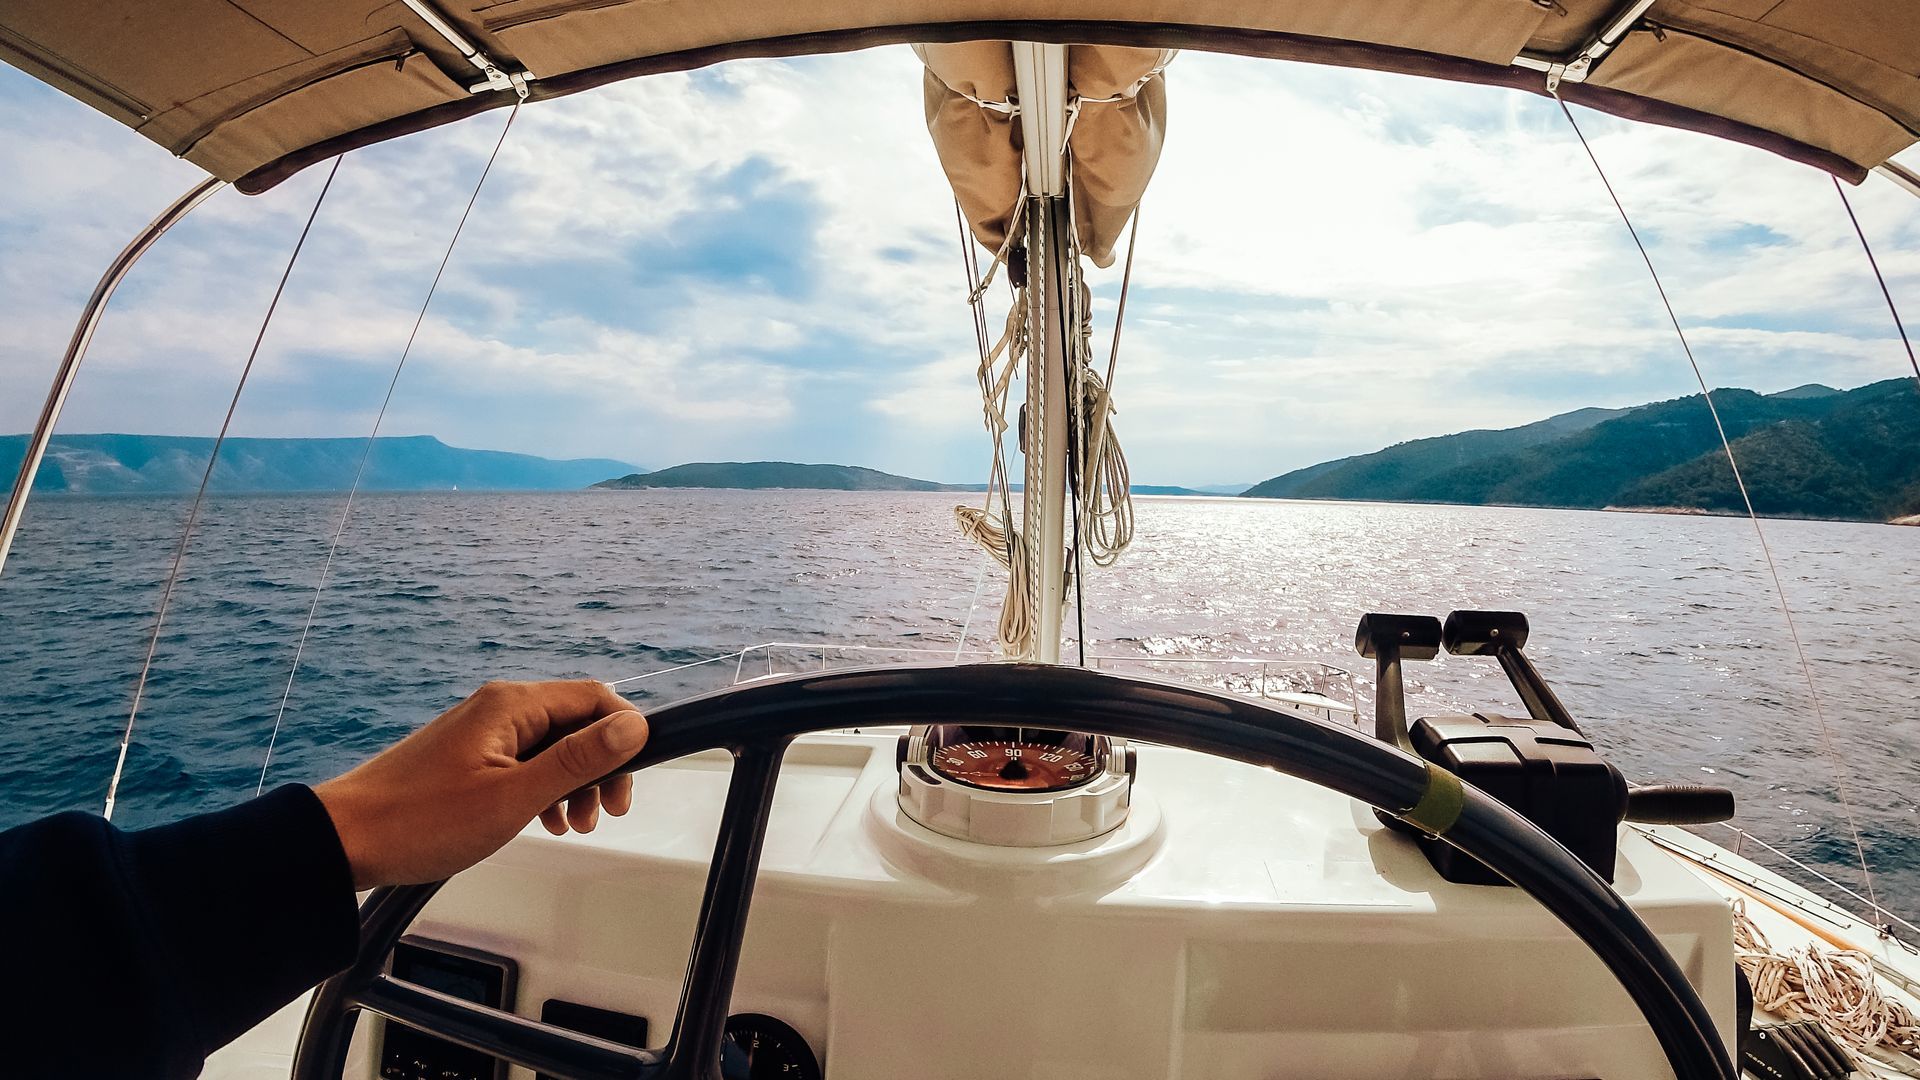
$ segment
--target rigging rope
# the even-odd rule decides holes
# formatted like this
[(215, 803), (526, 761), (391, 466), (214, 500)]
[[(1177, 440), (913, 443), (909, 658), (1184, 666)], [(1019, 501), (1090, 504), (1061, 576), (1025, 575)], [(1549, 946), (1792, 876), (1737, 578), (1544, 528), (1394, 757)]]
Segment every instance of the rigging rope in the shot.
[[(1075, 641), (1079, 667), (1087, 667), (1085, 619), (1082, 514), (1082, 493), (1085, 482), (1087, 448), (1086, 395), (1088, 367), (1077, 348), (1071, 362), (1070, 421), (1073, 438), (1067, 447), (1068, 500), (1071, 517), (1070, 553), (1076, 627)], [(1090, 292), (1081, 276), (1077, 253), (1069, 264), (1070, 301), (1074, 306), (1072, 325), (1077, 328), (1080, 341), (1084, 343), (1090, 339), (1091, 305)], [(1077, 234), (1070, 225), (1071, 252), (1078, 252)]]
[[(955, 516), (963, 536), (975, 541), (1009, 571), (1009, 583), (1000, 623), (1000, 643), (1008, 656), (1031, 655), (1034, 612), (1028, 592), (1032, 554), (1019, 527), (1011, 524), (1010, 471), (1005, 464), (1004, 443), (1011, 385), (1017, 374), (1029, 361), (1034, 342), (1027, 317), (1031, 282), (1014, 287), (1013, 302), (1000, 338), (988, 344), (983, 298), (988, 282), (1014, 249), (1011, 240), (997, 251), (984, 279), (979, 274), (967, 225), (956, 203), (956, 215), (975, 326), (984, 421), (995, 447), (984, 507), (956, 506)], [(1138, 219), (1136, 212), (1105, 379), (1091, 368), (1091, 313), (1083, 282), (1075, 277), (1069, 304), (1070, 397), (1076, 453), (1070, 494), (1075, 503), (1075, 582), (1078, 590), (1081, 553), (1096, 566), (1110, 567), (1131, 542), (1134, 530), (1129, 471), (1112, 422), (1111, 382), (1117, 361), (1120, 328), (1126, 305)], [(1025, 214), (1017, 208), (1008, 234), (1013, 237)], [(1070, 232), (1068, 248), (1077, 265), (1078, 238)], [(997, 516), (992, 508), (997, 498), (1001, 505)]]
[(103, 808), (103, 818), (112, 819), (133, 733), (163, 628), (195, 526), (198, 520), (218, 458), (249, 376), (291, 274), (339, 169), (342, 158), (336, 156), (273, 293), (210, 451), (208, 460), (171, 562), (143, 661), (137, 678), (129, 713), (120, 741)]
[(1588, 157), (1642, 257), (1701, 391), (1757, 539), (1788, 629), (1817, 722), (1823, 749), (1834, 771), (1837, 791), (1862, 873), (1866, 896), (1878, 919), (1885, 919), (1885, 911), (1877, 902), (1871, 873), (1858, 823), (1849, 796), (1845, 764), (1835, 748), (1805, 650), (1779, 572), (1712, 395), (1646, 247), (1566, 101), (1554, 97)]
[[(1013, 524), (1004, 442), (1006, 404), (1013, 376), (1025, 353), (1025, 325), (1021, 290), (1017, 289), (1002, 337), (990, 346), (987, 339), (984, 294), (994, 272), (1010, 253), (1023, 214), (1024, 198), (1017, 203), (1006, 239), (983, 280), (979, 273), (971, 237), (957, 200), (955, 206), (964, 266), (968, 276), (968, 299), (975, 327), (979, 358), (977, 376), (983, 399), (983, 417), (993, 443), (993, 456), (984, 507), (957, 506), (954, 511), (960, 530), (1009, 571), (1008, 588), (1003, 600), (997, 636), (1009, 656), (1025, 656), (1030, 648), (1032, 625), (1025, 600), (1027, 575), (1026, 548)], [(991, 510), (997, 497), (1002, 507), (997, 518)], [(1004, 368), (997, 367), (1003, 354), (1007, 357)]]
[(1869, 244), (1849, 198), (1837, 177), (1831, 177), (1836, 191), (1840, 198), (1866, 255), (1873, 273), (1886, 301), (1896, 329), (1899, 334), (1914, 373), (1916, 388), (1920, 390), (1920, 359), (1916, 358), (1914, 348), (1901, 319), (1888, 285)]
[[(1744, 898), (1732, 900), (1734, 957), (1750, 983), (1756, 1008), (1790, 1020), (1813, 1020), (1851, 1048), (1910, 1075), (1920, 1075), (1920, 1019), (1902, 1003), (1889, 997), (1880, 989), (1871, 954), (1855, 949), (1827, 949), (1813, 943), (1794, 949), (1775, 949), (1746, 910)], [(1895, 1055), (1907, 1061), (1887, 1060)]]
[(296, 647), (288, 677), (278, 704), (255, 795), (263, 792), (295, 680), (315, 619), (319, 602), (329, 579), (330, 571), (349, 520), (355, 496), (361, 484), (385, 416), (426, 314), (466, 223), (525, 97), (524, 91), (515, 102), (463, 210), (417, 314), (377, 412), (332, 536)]
[(1131, 543), (1134, 531), (1130, 470), (1110, 426), (1113, 410), (1111, 398), (1130, 284), (1140, 213), (1136, 206), (1132, 221), (1105, 377), (1101, 380), (1089, 370), (1084, 374), (1090, 393), (1089, 411), (1094, 417), (1093, 443), (1095, 450), (1091, 481), (1083, 493), (1087, 508), (1088, 555), (1099, 567), (1110, 567)]

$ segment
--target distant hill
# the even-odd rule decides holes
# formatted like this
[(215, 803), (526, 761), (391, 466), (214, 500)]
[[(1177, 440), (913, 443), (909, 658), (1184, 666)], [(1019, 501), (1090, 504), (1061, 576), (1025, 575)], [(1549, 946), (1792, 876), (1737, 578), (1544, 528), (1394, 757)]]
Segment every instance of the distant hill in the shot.
[(631, 474), (594, 483), (592, 487), (606, 489), (679, 488), (800, 489), (868, 491), (937, 491), (967, 489), (890, 474), (861, 467), (830, 464), (803, 464), (787, 462), (758, 461), (754, 462), (709, 462), (684, 464), (652, 472)]
[(1330, 461), (1290, 472), (1255, 485), (1241, 493), (1247, 497), (1397, 500), (1421, 500), (1425, 486), (1444, 473), (1506, 454), (1553, 441), (1625, 414), (1628, 410), (1586, 408), (1512, 429), (1478, 430), (1402, 443), (1373, 453)]
[[(1504, 432), (1473, 432), (1407, 443), (1380, 452), (1296, 471), (1255, 486), (1248, 495), (1595, 508), (1672, 508), (1741, 513), (1745, 510), (1703, 398), (1695, 395), (1622, 411), (1586, 410)], [(1883, 520), (1920, 510), (1920, 458), (1906, 451), (1920, 441), (1920, 396), (1910, 379), (1896, 379), (1842, 392), (1812, 385), (1769, 396), (1742, 389), (1716, 389), (1714, 399), (1759, 514)], [(1490, 437), (1508, 437), (1509, 448), (1488, 453)]]
[(1785, 399), (1800, 399), (1829, 397), (1841, 394), (1840, 390), (1821, 384), (1809, 383), (1770, 395), (1770, 397)]
[[(611, 473), (635, 471), (634, 465), (607, 459), (553, 460), (530, 455), (451, 447), (430, 436), (378, 438), (361, 489), (373, 491), (447, 490), (455, 487), (479, 490), (575, 490)], [(189, 493), (198, 488), (214, 441), (210, 438), (114, 434), (54, 436), (37, 478), (34, 490), (82, 494)], [(364, 438), (281, 439), (270, 438), (230, 438), (223, 444), (210, 487), (221, 492), (317, 491), (344, 490), (350, 486), (366, 445)], [(11, 478), (20, 467), (28, 436), (0, 436), (0, 476)]]

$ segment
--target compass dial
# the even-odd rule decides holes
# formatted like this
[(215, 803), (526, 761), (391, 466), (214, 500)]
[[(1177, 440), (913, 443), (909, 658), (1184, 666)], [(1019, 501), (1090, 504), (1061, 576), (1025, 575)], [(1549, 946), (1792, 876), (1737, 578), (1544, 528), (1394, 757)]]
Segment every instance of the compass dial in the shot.
[(989, 790), (1017, 792), (1044, 792), (1068, 789), (1091, 780), (1101, 772), (1095, 759), (1083, 750), (1059, 744), (1007, 739), (985, 739), (945, 744), (934, 751), (928, 762), (935, 772), (951, 780)]

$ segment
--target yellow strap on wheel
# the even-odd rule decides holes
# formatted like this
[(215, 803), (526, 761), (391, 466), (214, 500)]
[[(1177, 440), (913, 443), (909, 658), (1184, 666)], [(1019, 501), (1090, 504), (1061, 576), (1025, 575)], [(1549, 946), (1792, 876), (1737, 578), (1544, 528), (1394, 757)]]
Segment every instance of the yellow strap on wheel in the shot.
[(1400, 819), (1435, 837), (1444, 835), (1458, 820), (1464, 808), (1464, 793), (1461, 782), (1454, 774), (1432, 763), (1428, 763), (1426, 787), (1417, 803), (1399, 815)]

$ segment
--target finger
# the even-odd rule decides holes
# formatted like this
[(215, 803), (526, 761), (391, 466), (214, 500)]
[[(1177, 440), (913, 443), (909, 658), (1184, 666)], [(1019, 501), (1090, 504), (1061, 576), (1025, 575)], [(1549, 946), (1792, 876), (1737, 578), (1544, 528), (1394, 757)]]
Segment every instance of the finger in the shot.
[(632, 808), (633, 782), (632, 773), (622, 773), (600, 785), (600, 796), (602, 805), (606, 812), (614, 816), (623, 816)]
[(568, 798), (566, 814), (568, 821), (575, 830), (581, 833), (591, 832), (597, 824), (599, 818), (600, 800), (598, 787), (589, 787), (575, 793)]
[(568, 830), (567, 818), (560, 804), (555, 803), (547, 806), (539, 812), (539, 819), (548, 832), (556, 836), (565, 835)]
[(525, 786), (526, 806), (544, 806), (562, 800), (578, 789), (592, 785), (625, 764), (644, 746), (648, 732), (646, 721), (638, 712), (628, 710), (617, 712), (568, 735), (527, 761), (517, 769), (518, 778)]
[(617, 712), (637, 711), (634, 705), (613, 691), (606, 683), (590, 679), (561, 680), (516, 684), (530, 697), (533, 708), (528, 710), (528, 729), (524, 733), (522, 750), (567, 733)]

